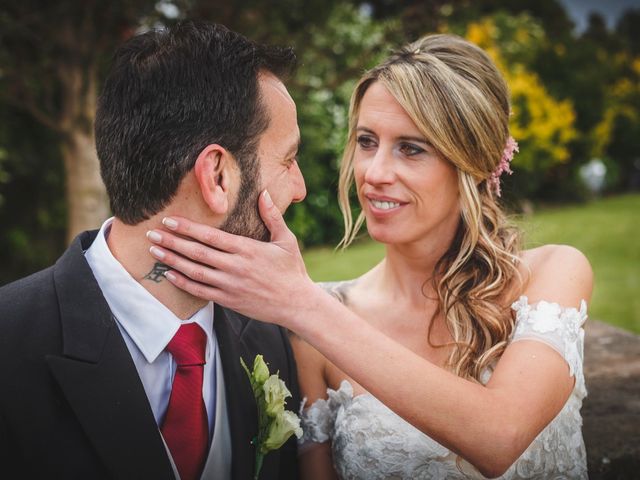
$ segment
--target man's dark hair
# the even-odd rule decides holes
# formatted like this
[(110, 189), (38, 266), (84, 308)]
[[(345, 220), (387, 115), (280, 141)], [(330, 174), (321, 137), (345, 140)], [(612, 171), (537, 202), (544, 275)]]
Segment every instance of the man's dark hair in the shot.
[(186, 21), (168, 29), (152, 31), (133, 37), (118, 49), (98, 102), (95, 125), (96, 143), (102, 177), (107, 189), (113, 214), (127, 224), (136, 224), (159, 212), (172, 199), (182, 179), (193, 167), (198, 154), (209, 144), (217, 143), (233, 154), (237, 161), (243, 178), (258, 175), (256, 150), (260, 136), (268, 126), (269, 118), (259, 96), (258, 73), (268, 71), (282, 79), (291, 73), (295, 64), (293, 49), (259, 45), (221, 25)]

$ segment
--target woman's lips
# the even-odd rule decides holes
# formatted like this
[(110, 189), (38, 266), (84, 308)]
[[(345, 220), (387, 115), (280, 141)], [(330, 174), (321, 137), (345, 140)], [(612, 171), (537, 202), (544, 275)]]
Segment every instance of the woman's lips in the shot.
[(396, 199), (391, 198), (387, 197), (380, 197), (366, 196), (369, 205), (369, 209), (374, 215), (379, 216), (389, 215), (395, 213), (405, 205), (408, 203), (402, 202)]
[(375, 208), (384, 210), (388, 210), (394, 208), (396, 208), (400, 206), (399, 202), (384, 201), (369, 199), (370, 202)]

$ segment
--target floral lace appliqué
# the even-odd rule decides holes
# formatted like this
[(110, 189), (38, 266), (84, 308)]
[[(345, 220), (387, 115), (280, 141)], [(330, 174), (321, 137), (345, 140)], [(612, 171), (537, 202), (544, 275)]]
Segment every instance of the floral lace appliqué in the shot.
[(303, 436), (298, 442), (300, 447), (303, 449), (310, 443), (322, 443), (328, 441), (332, 435), (335, 417), (339, 408), (349, 404), (353, 396), (353, 390), (351, 384), (345, 380), (341, 384), (339, 390), (327, 389), (327, 399), (319, 399), (313, 403), (310, 407), (305, 410), (306, 398), (303, 399), (300, 409), (300, 415), (303, 426)]
[(555, 349), (565, 360), (569, 367), (569, 373), (576, 378), (575, 392), (582, 400), (587, 394), (584, 382), (583, 367), (584, 324), (587, 318), (587, 312), (586, 301), (582, 301), (579, 309), (562, 307), (556, 303), (541, 301), (530, 306), (527, 296), (522, 296), (511, 306), (516, 314), (516, 322), (511, 341), (526, 340), (538, 340)]

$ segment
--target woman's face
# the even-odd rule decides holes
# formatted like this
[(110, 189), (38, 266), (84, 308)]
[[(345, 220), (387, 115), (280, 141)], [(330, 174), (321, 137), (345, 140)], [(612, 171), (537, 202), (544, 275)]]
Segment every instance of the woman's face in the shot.
[(358, 197), (366, 217), (369, 234), (377, 241), (387, 244), (405, 244), (427, 240), (434, 235), (449, 239), (454, 235), (459, 219), (458, 184), (457, 171), (453, 164), (442, 158), (427, 141), (401, 106), (380, 82), (375, 82), (367, 90), (361, 102), (356, 134), (357, 139), (354, 160), (354, 171)]

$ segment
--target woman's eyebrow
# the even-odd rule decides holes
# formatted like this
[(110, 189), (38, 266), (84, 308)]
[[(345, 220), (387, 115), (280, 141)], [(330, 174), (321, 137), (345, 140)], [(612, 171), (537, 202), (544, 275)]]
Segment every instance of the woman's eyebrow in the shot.
[[(403, 135), (396, 138), (397, 140), (402, 141), (409, 141), (422, 143), (429, 146), (433, 146), (426, 138), (417, 136), (409, 136)], [(358, 126), (356, 130), (359, 131), (376, 135), (374, 131), (364, 126)]]
[(410, 141), (422, 143), (427, 145), (431, 145), (431, 144), (427, 139), (423, 137), (409, 136), (402, 136), (398, 137), (398, 140), (405, 141)]

